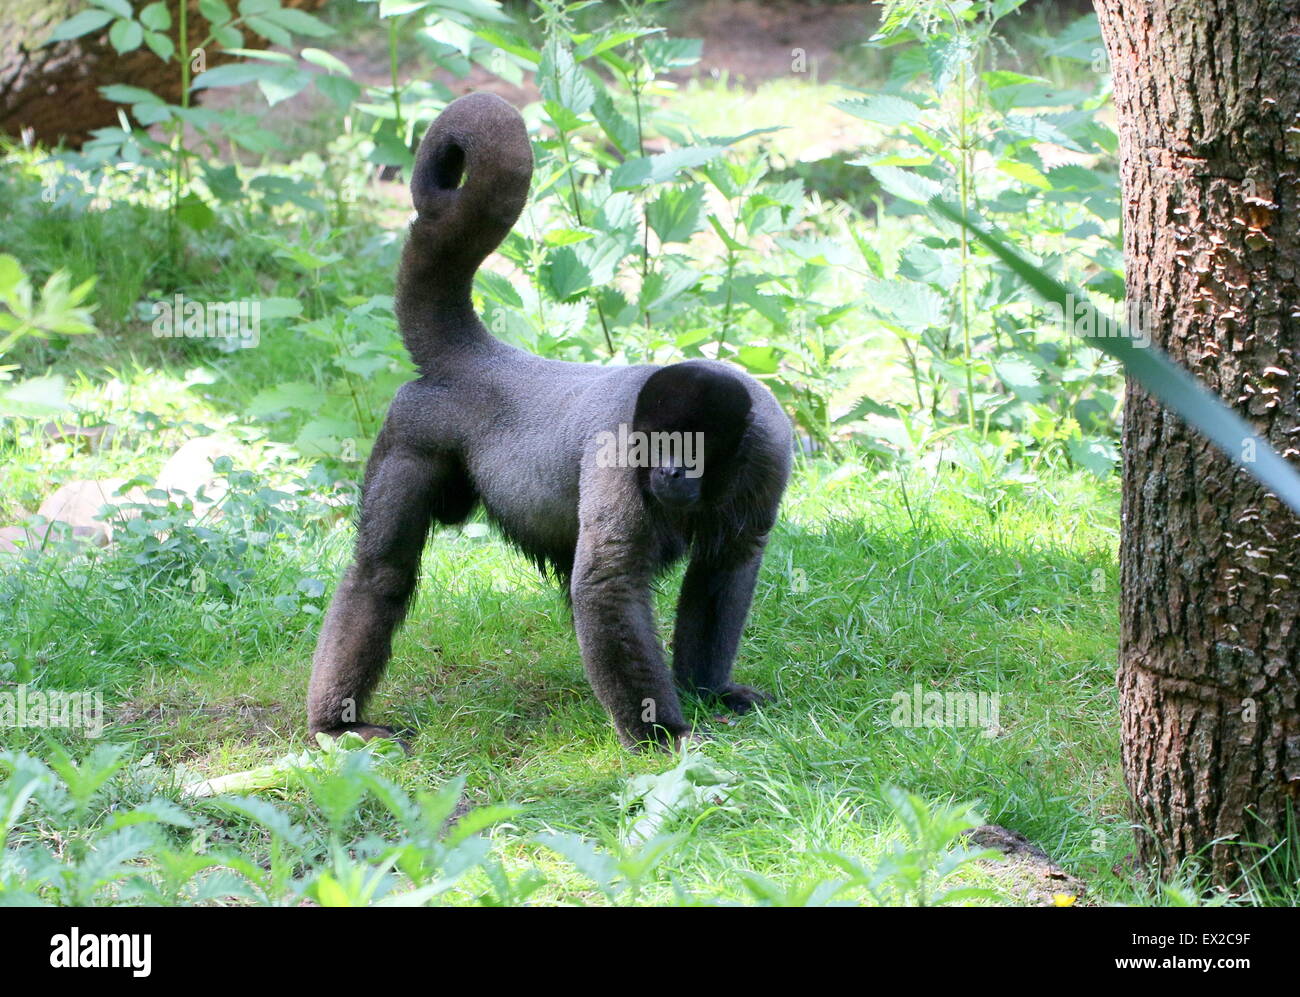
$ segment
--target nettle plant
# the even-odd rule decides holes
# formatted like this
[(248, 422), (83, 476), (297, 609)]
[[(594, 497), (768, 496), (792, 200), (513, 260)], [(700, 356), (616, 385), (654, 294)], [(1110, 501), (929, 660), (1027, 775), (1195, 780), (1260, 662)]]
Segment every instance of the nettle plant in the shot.
[[(409, 165), (413, 129), (421, 119), (427, 120), (453, 95), (446, 86), (425, 80), (400, 85), (397, 78), (397, 29), (405, 17), (417, 13), (429, 22), (415, 34), (426, 54), (437, 64), (464, 76), (469, 56), (486, 59), (486, 43), (477, 42), (467, 27), (480, 19), (506, 20), (497, 3), (486, 0), (380, 1), (377, 13), (390, 24), (391, 85), (365, 88), (353, 80), (349, 65), (328, 50), (312, 46), (295, 49), (295, 39), (321, 39), (335, 34), (332, 27), (310, 13), (282, 6), (279, 0), (199, 0), (198, 9), (206, 24), (206, 35), (190, 24), (188, 4), (179, 4), (175, 20), (164, 2), (150, 2), (135, 9), (129, 0), (89, 0), (89, 7), (54, 29), (50, 43), (106, 31), (109, 42), (121, 54), (146, 46), (164, 63), (175, 63), (179, 84), (178, 104), (142, 87), (119, 83), (99, 88), (105, 97), (124, 106), (119, 126), (96, 130), (80, 154), (64, 154), (67, 165), (83, 173), (126, 171), (138, 177), (144, 191), (164, 190), (173, 262), (181, 251), (181, 226), (201, 231), (215, 224), (217, 207), (250, 202), (268, 210), (285, 205), (323, 213), (330, 199), (340, 222), (359, 185), (346, 153), (354, 153), (374, 165)], [(206, 89), (255, 85), (271, 107), (313, 86), (336, 107), (343, 142), (332, 142), (313, 162), (315, 176), (294, 176), (240, 164), (234, 156), (256, 164), (281, 151), (281, 137), (249, 110), (196, 106), (195, 95)], [(508, 57), (494, 60), (493, 71), (509, 76), (513, 61)], [(249, 35), (259, 36), (277, 49), (244, 47)], [(71, 185), (60, 197), (74, 201), (81, 194)]]
[(1089, 94), (998, 66), (1006, 51), (997, 33), (998, 23), (1024, 0), (960, 0), (939, 4), (908, 2), (887, 3), (876, 45), (897, 50), (884, 91), (837, 105), (883, 132), (882, 152), (859, 160), (885, 191), (884, 213), (905, 218), (916, 234), (890, 259), (861, 237), (857, 247), (868, 274), (863, 302), (899, 341), (908, 398), (890, 407), (864, 398), (842, 422), (862, 421), (861, 436), (909, 457), (937, 449), (978, 471), (1029, 475), (1041, 460), (1067, 460), (1105, 476), (1114, 466), (1119, 364), (1071, 333), (1057, 317), (1028, 298), (1010, 269), (972, 242), (963, 227), (926, 209), (936, 194), (992, 224), (1042, 268), (1065, 283), (1119, 303), (1123, 296), (1114, 133), (1096, 118), (1109, 97), (1095, 18), (1081, 18), (1055, 38), (1040, 43), (1049, 62), (1089, 70), (1097, 84)]

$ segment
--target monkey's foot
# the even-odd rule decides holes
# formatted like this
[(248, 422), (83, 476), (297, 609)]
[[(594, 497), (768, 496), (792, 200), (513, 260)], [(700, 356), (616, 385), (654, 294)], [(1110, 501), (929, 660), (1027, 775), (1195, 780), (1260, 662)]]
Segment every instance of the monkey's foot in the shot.
[(739, 684), (732, 683), (723, 689), (711, 692), (726, 708), (735, 713), (742, 714), (751, 710), (754, 706), (772, 702), (773, 697), (755, 688)]

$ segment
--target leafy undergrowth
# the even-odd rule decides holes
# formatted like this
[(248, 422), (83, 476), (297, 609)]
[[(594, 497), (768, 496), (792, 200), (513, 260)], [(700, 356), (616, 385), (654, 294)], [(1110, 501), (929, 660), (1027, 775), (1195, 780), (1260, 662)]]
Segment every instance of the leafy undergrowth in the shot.
[[(3, 878), (6, 897), (51, 902), (438, 903), (853, 903), (1018, 902), (1023, 896), (964, 851), (960, 832), (984, 820), (1024, 833), (1090, 889), (1063, 902), (1142, 901), (1128, 855), (1113, 695), (1116, 489), (1085, 475), (1050, 476), (1012, 492), (949, 466), (903, 478), (859, 465), (803, 461), (765, 565), (737, 674), (776, 695), (762, 712), (735, 719), (698, 700), (686, 707), (708, 739), (689, 759), (625, 753), (584, 680), (563, 596), (478, 523), (436, 533), (426, 554), (423, 585), (370, 713), (409, 732), (409, 756), (331, 746), (335, 764), (300, 769), (285, 755), (308, 758), (301, 703), (323, 601), (348, 552), (349, 524), (304, 526), (296, 516), (264, 514), (255, 544), (222, 546), (250, 534), (249, 511), (293, 493), (261, 493), (230, 469), (229, 515), (183, 545), (241, 565), (197, 593), (187, 570), (162, 571), (146, 557), (156, 533), (141, 529), (106, 550), (69, 547), (9, 559), (0, 604), (9, 684), (102, 693), (107, 724), (98, 743), (74, 729), (9, 729), (0, 812), (10, 820)], [(234, 782), (246, 796), (194, 795), (185, 786), (277, 763), (283, 775)], [(935, 693), (981, 706), (969, 714), (914, 709)], [(660, 619), (670, 622), (676, 575), (659, 592)], [(184, 534), (184, 508), (162, 524)]]

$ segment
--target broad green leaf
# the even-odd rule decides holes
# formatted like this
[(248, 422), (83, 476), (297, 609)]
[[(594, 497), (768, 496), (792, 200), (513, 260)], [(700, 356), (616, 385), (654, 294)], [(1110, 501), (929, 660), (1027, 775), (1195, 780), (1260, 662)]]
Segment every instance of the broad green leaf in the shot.
[(606, 135), (625, 156), (638, 149), (638, 135), (635, 123), (619, 112), (607, 91), (602, 89), (596, 93), (592, 108), (593, 115)]
[(731, 288), (735, 297), (755, 310), (776, 328), (784, 330), (789, 324), (789, 314), (787, 303), (777, 296), (763, 293), (758, 289), (764, 278), (749, 275), (744, 277), (733, 278)]
[(145, 31), (144, 36), (144, 42), (162, 61), (169, 61), (175, 52), (175, 45), (168, 35), (155, 31)]
[(117, 20), (110, 29), (109, 36), (110, 42), (119, 53), (131, 52), (142, 44), (144, 35), (143, 29), (138, 22), (131, 20)]
[(316, 385), (300, 381), (292, 381), (261, 390), (245, 407), (245, 414), (255, 418), (263, 418), (287, 410), (314, 412), (320, 408), (322, 400), (320, 388)]
[(575, 62), (571, 53), (556, 40), (546, 45), (537, 74), (538, 85), (544, 100), (554, 102), (576, 115), (582, 115), (591, 108), (595, 98), (595, 90), (585, 72)]
[(1082, 146), (1053, 123), (1040, 116), (1016, 114), (1008, 114), (1004, 120), (1003, 125), (1005, 129), (1018, 135), (1039, 142), (1053, 143), (1074, 151), (1082, 151)]
[(990, 91), (989, 96), (990, 103), (998, 110), (1005, 112), (1015, 107), (1041, 107), (1080, 106), (1087, 97), (1078, 91), (1060, 89), (1044, 83), (1018, 83)]
[(862, 420), (869, 415), (874, 415), (894, 419), (898, 418), (899, 413), (894, 407), (880, 403), (867, 396), (862, 396), (850, 410), (834, 420), (835, 425), (841, 425)]
[(120, 18), (131, 18), (133, 14), (132, 8), (130, 0), (90, 0), (94, 5), (110, 11)]
[(166, 5), (159, 0), (147, 5), (140, 11), (139, 20), (144, 27), (156, 31), (167, 31), (171, 26), (172, 20), (170, 12)]
[(627, 192), (616, 192), (605, 198), (597, 214), (595, 227), (598, 231), (611, 232), (629, 230), (634, 232), (640, 226), (635, 198)]
[(1071, 459), (1100, 478), (1108, 478), (1113, 474), (1116, 461), (1113, 445), (1096, 439), (1088, 439), (1070, 438), (1065, 444)]
[(68, 407), (67, 386), (63, 377), (55, 375), (28, 378), (7, 389), (0, 389), (0, 408), (16, 414), (39, 415), (62, 411)]
[(639, 304), (642, 311), (653, 312), (667, 305), (698, 283), (701, 274), (693, 267), (678, 266), (652, 272), (642, 286), (639, 296)]
[(476, 288), (488, 299), (516, 309), (523, 308), (523, 302), (521, 297), (507, 277), (485, 269), (480, 269), (476, 275), (475, 282)]
[(773, 347), (767, 346), (763, 347), (752, 346), (741, 348), (733, 359), (751, 372), (757, 374), (774, 374), (779, 370), (780, 362), (780, 353)]
[(199, 11), (213, 26), (221, 25), (232, 20), (232, 14), (224, 0), (199, 0)]
[(275, 21), (266, 16), (247, 16), (244, 22), (249, 28), (272, 44), (288, 48), (292, 45), (292, 35)]
[(963, 33), (952, 35), (934, 35), (925, 45), (925, 52), (934, 89), (939, 94), (944, 94), (952, 83), (959, 79), (964, 67), (965, 80), (968, 84), (973, 71), (972, 64), (976, 55), (975, 44), (969, 36)]
[(192, 83), (192, 89), (196, 90), (206, 88), (243, 85), (250, 82), (260, 80), (276, 71), (279, 67), (253, 62), (236, 62), (218, 66), (199, 74)]
[(206, 163), (201, 165), (205, 181), (212, 195), (219, 201), (226, 202), (238, 199), (242, 192), (242, 184), (238, 174), (237, 167), (232, 164), (227, 166), (218, 168)]
[(240, 48), (243, 44), (244, 40), (242, 32), (237, 28), (230, 25), (223, 25), (213, 29), (213, 37), (222, 48), (229, 50)]
[(921, 108), (912, 101), (893, 95), (881, 94), (865, 99), (854, 99), (835, 102), (834, 106), (860, 119), (879, 124), (892, 126), (916, 123), (921, 118)]
[(563, 246), (548, 254), (547, 260), (542, 267), (542, 275), (553, 297), (562, 301), (571, 298), (590, 287), (592, 282), (591, 273), (571, 246)]
[(180, 200), (176, 213), (177, 218), (185, 225), (198, 231), (205, 230), (215, 223), (216, 218), (215, 213), (197, 194), (191, 193)]
[(868, 169), (887, 192), (898, 198), (916, 203), (925, 203), (940, 193), (941, 185), (937, 182), (923, 177), (912, 171), (890, 166), (868, 165)]
[(288, 67), (276, 67), (276, 71), (265, 76), (258, 80), (258, 86), (271, 106), (296, 95), (313, 82), (314, 75), (299, 69)]
[(1009, 176), (1019, 181), (1044, 190), (1050, 189), (1051, 185), (1047, 178), (1036, 168), (1030, 164), (1014, 160), (1001, 160), (997, 165), (999, 170)]
[(642, 45), (642, 53), (656, 75), (675, 69), (686, 68), (698, 62), (702, 53), (702, 40), (686, 38), (657, 35), (646, 40)]
[(266, 11), (264, 18), (295, 34), (311, 37), (324, 37), (334, 34), (334, 28), (305, 11), (287, 7)]
[(361, 88), (355, 81), (341, 76), (319, 74), (314, 77), (313, 82), (318, 90), (340, 109), (346, 109), (361, 96)]
[(906, 248), (899, 263), (898, 274), (903, 277), (932, 285), (942, 290), (952, 288), (960, 279), (961, 270), (959, 249), (936, 249), (922, 242), (914, 242)]
[(163, 104), (162, 98), (148, 90), (139, 87), (122, 84), (111, 84), (99, 88), (101, 94), (109, 100), (118, 103), (141, 104)]
[(1067, 164), (1050, 169), (1046, 175), (1053, 189), (1058, 190), (1068, 189), (1085, 190), (1093, 190), (1103, 186), (1102, 179), (1093, 171), (1083, 166), (1072, 164)]
[(433, 5), (433, 0), (380, 0), (379, 11), (380, 18), (387, 18), (396, 17), (422, 10)]
[(928, 285), (906, 280), (889, 280), (868, 279), (865, 283), (866, 300), (872, 307), (904, 328), (916, 332), (921, 332), (931, 328), (942, 328), (948, 324), (948, 300)]
[(995, 373), (1016, 396), (1027, 401), (1037, 401), (1042, 395), (1040, 372), (1035, 365), (1019, 357), (1008, 356), (994, 362), (993, 367)]
[(100, 29), (113, 20), (113, 14), (103, 10), (84, 10), (67, 20), (59, 24), (47, 40), (46, 44), (84, 36)]
[(512, 24), (511, 18), (502, 9), (498, 0), (435, 0), (433, 6), (443, 11), (457, 12), (471, 19), (479, 21), (491, 21), (499, 23)]
[(698, 185), (684, 189), (666, 188), (647, 208), (647, 221), (662, 243), (687, 242), (698, 229), (705, 190), (703, 186)]
[(19, 285), (24, 283), (26, 279), (23, 269), (17, 258), (9, 254), (0, 254), (0, 301), (10, 302)]
[(348, 65), (330, 52), (317, 48), (308, 47), (301, 50), (302, 58), (307, 61), (331, 72), (351, 78), (352, 72)]
[(549, 246), (556, 247), (574, 244), (588, 240), (597, 235), (596, 229), (589, 229), (560, 228), (547, 231), (543, 237), (543, 242)]
[(680, 148), (656, 155), (626, 161), (616, 169), (610, 179), (611, 187), (616, 190), (630, 189), (645, 185), (664, 182), (672, 179), (683, 170), (700, 166), (713, 160), (725, 151), (719, 146), (693, 146)]
[(853, 253), (847, 246), (838, 240), (826, 238), (792, 238), (780, 237), (775, 241), (784, 249), (805, 262), (820, 266), (841, 266), (850, 264), (853, 259)]
[(723, 242), (726, 247), (733, 252), (739, 252), (744, 251), (747, 247), (733, 238), (726, 230), (721, 222), (716, 215), (710, 214), (707, 219), (714, 231)]
[(662, 32), (662, 28), (644, 27), (618, 31), (594, 33), (582, 39), (576, 46), (576, 57), (580, 62), (603, 53), (608, 50), (645, 36)]

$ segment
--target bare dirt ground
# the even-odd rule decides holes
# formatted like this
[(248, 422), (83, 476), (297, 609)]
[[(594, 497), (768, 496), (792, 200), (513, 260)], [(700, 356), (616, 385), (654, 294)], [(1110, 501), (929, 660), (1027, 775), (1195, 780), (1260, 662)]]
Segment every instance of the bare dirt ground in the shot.
[[(877, 20), (878, 7), (870, 2), (827, 6), (747, 0), (705, 0), (697, 3), (681, 3), (671, 9), (668, 31), (675, 36), (702, 39), (702, 58), (698, 64), (671, 77), (681, 84), (693, 79), (724, 80), (749, 91), (768, 80), (791, 77), (794, 72), (809, 79), (828, 80), (842, 68), (846, 52), (868, 38)], [(538, 99), (538, 92), (530, 77), (518, 87), (475, 64), (467, 76), (460, 79), (419, 56), (405, 58), (398, 67), (402, 80), (428, 75), (459, 95), (479, 90), (491, 91), (518, 105)], [(387, 86), (391, 72), (383, 37), (377, 32), (361, 40), (336, 39), (328, 48), (351, 68), (355, 80), (362, 85)], [(270, 122), (292, 125), (328, 112), (328, 102), (312, 90), (259, 113)], [(202, 102), (209, 107), (240, 106), (251, 111), (250, 102), (261, 101), (245, 88), (205, 92)]]
[[(679, 81), (700, 77), (723, 78), (751, 89), (766, 80), (791, 75), (793, 60), (804, 59), (811, 77), (824, 79), (841, 69), (845, 51), (867, 39), (877, 23), (879, 7), (873, 3), (854, 3), (830, 6), (748, 0), (707, 0), (676, 5), (668, 16), (667, 30), (674, 36), (703, 40), (702, 58), (697, 65), (673, 77)], [(526, 101), (538, 95), (530, 80), (518, 88), (476, 65), (464, 80), (440, 70), (436, 77), (458, 94), (483, 89), (494, 91), (507, 99)], [(343, 49), (334, 49), (353, 69), (359, 82), (382, 84), (390, 78), (386, 52), (372, 47)], [(420, 68), (409, 61), (401, 66), (403, 73), (418, 73)]]
[(704, 39), (702, 59), (694, 71), (694, 75), (724, 76), (750, 88), (765, 80), (790, 75), (794, 59), (806, 58), (811, 76), (825, 80), (841, 68), (844, 50), (867, 39), (878, 20), (879, 7), (869, 2), (829, 6), (759, 2), (755, 0), (707, 0), (682, 6), (673, 25), (675, 34)]

